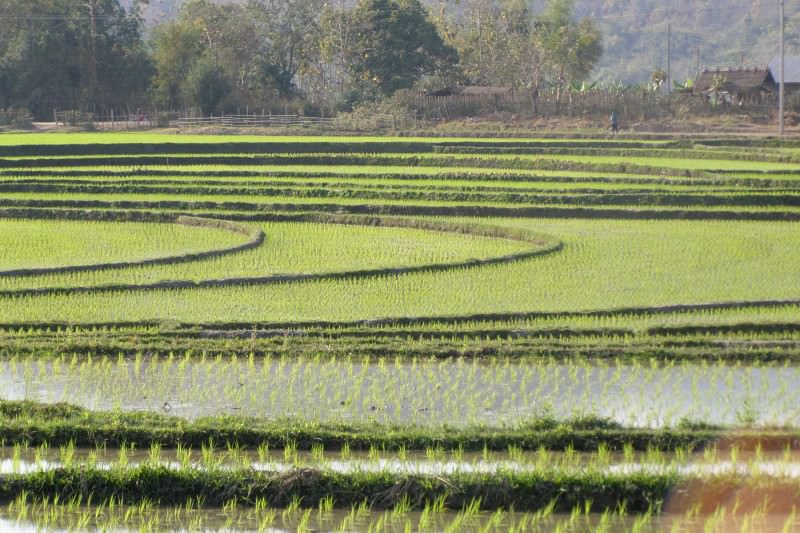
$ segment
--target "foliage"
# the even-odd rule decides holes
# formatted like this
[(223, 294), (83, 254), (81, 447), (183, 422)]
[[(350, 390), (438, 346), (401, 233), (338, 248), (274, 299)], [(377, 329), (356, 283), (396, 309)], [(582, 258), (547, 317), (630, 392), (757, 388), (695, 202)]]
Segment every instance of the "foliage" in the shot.
[(177, 109), (185, 102), (185, 81), (193, 64), (201, 55), (203, 51), (203, 29), (201, 24), (175, 21), (160, 26), (154, 30), (154, 35), (152, 40), (154, 61), (156, 68), (156, 73), (153, 79), (152, 91), (154, 101), (161, 109)]
[(152, 66), (141, 40), (141, 21), (136, 10), (125, 11), (116, 0), (93, 0), (88, 3), (78, 0), (59, 2), (52, 0), (9, 0), (0, 4), (0, 107), (27, 107), (36, 118), (51, 118), (54, 109), (75, 109), (92, 110), (118, 106), (135, 105), (141, 101), (150, 81)]
[(590, 74), (603, 53), (602, 36), (593, 20), (585, 18), (577, 22), (573, 22), (573, 0), (552, 0), (538, 20), (538, 38), (544, 51), (548, 77), (552, 83), (567, 87), (571, 82), (585, 80)]
[(232, 108), (272, 109), (272, 100), (288, 101), (295, 91), (295, 80), (309, 60), (311, 51), (315, 49), (314, 11), (318, 6), (314, 1), (289, 3), (264, 0), (244, 5), (221, 5), (203, 0), (195, 0), (183, 6), (177, 19), (155, 29), (153, 53), (158, 70), (153, 89), (154, 100), (158, 105), (169, 109), (196, 106), (205, 114), (222, 111), (228, 105)]
[[(269, 111), (280, 114), (296, 109), (329, 116), (337, 110), (348, 112), (361, 103), (380, 100), (404, 87), (422, 91), (465, 84), (511, 87), (520, 92), (555, 87), (559, 97), (555, 113), (581, 113), (583, 108), (562, 108), (560, 96), (571, 84), (596, 79), (606, 82), (659, 88), (658, 80), (649, 80), (654, 68), (663, 63), (662, 38), (672, 22), (672, 71), (691, 78), (702, 64), (739, 63), (744, 55), (763, 65), (772, 53), (776, 29), (765, 12), (732, 19), (738, 9), (697, 8), (688, 0), (679, 0), (667, 6), (643, 0), (633, 8), (621, 0), (608, 0), (597, 5), (583, 0), (556, 0), (534, 3), (524, 0), (429, 0), (423, 4), (420, 0), (374, 0), (326, 2), (322, 0), (224, 2), (193, 0), (168, 4), (163, 1), (119, 0), (8, 0), (0, 6), (0, 108), (27, 108), (38, 121), (51, 118), (53, 110), (124, 114), (151, 106), (157, 111), (195, 111), (197, 88), (186, 87), (189, 73), (206, 56), (218, 62), (229, 96), (218, 103), (228, 111)], [(494, 112), (491, 106), (475, 105), (474, 114)], [(648, 104), (642, 104), (630, 114), (646, 116)], [(143, 30), (142, 8), (151, 26)], [(798, 44), (789, 31), (789, 51)], [(164, 19), (155, 16), (159, 9), (170, 14)], [(797, 17), (789, 8), (789, 23)], [(715, 41), (727, 43), (724, 47), (713, 47)], [(701, 34), (712, 40), (704, 43)]]
[(654, 70), (651, 74), (650, 79), (650, 83), (653, 90), (658, 90), (667, 80), (668, 76), (667, 72), (659, 68)]
[(281, 0), (254, 0), (248, 5), (247, 12), (254, 20), (256, 31), (262, 42), (260, 46), (261, 61), (268, 78), (274, 79), (274, 88), (281, 94), (287, 94), (295, 89), (294, 85), (299, 76), (305, 75), (312, 68), (318, 56), (322, 31), (319, 25), (320, 12), (328, 4), (322, 0), (304, 0), (289, 2)]
[(585, 81), (579, 83), (571, 82), (568, 89), (571, 93), (584, 94), (590, 93), (597, 88), (597, 82), (589, 83)]
[(677, 80), (673, 80), (673, 90), (680, 92), (686, 93), (688, 94), (692, 92), (694, 86), (694, 82), (691, 78), (687, 78), (683, 83)]
[(541, 60), (542, 50), (538, 48), (534, 34), (532, 13), (526, 3), (519, 1), (499, 3), (493, 0), (480, 0), (470, 3), (466, 9), (461, 22), (451, 32), (450, 41), (457, 49), (461, 58), (460, 67), (466, 77), (474, 84), (491, 86), (532, 87), (538, 84), (542, 69)]
[(26, 128), (30, 128), (32, 125), (32, 118), (30, 114), (26, 109), (12, 108), (4, 109), (0, 108), (0, 126), (8, 126), (19, 129)]
[(390, 95), (400, 89), (411, 87), (420, 77), (457, 62), (457, 52), (445, 43), (418, 0), (360, 0), (352, 14), (354, 33), (350, 67), (352, 75), (359, 85), (374, 85), (385, 95)]
[(205, 116), (217, 114), (223, 109), (223, 105), (231, 90), (228, 79), (219, 63), (214, 59), (204, 55), (193, 65), (188, 74), (186, 82), (186, 89), (191, 99), (191, 103), (200, 108)]

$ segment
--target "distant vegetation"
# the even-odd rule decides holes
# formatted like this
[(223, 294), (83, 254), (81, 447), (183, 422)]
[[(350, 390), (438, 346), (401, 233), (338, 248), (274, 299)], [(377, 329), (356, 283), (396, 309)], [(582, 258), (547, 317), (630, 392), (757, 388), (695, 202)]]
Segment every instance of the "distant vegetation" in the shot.
[[(592, 80), (639, 83), (647, 80), (655, 68), (666, 69), (666, 41), (667, 25), (672, 23), (672, 61), (673, 79), (682, 81), (695, 75), (698, 49), (702, 66), (739, 65), (744, 58), (745, 65), (763, 65), (777, 53), (778, 21), (777, 3), (760, 3), (741, 0), (726, 0), (715, 2), (688, 0), (677, 0), (673, 2), (608, 0), (601, 2), (589, 0), (574, 0), (576, 16), (592, 18), (603, 33), (605, 51), (592, 74)], [(480, 7), (527, 4), (534, 15), (538, 15), (548, 2), (544, 0), (530, 0), (523, 2), (508, 0), (423, 0), (422, 4), (440, 19), (462, 20), (473, 15)], [(154, 27), (175, 16), (182, 1), (151, 0), (143, 9), (146, 26)], [(787, 52), (800, 53), (800, 42), (797, 31), (800, 14), (797, 6), (786, 3), (787, 24)], [(355, 0), (339, 1), (334, 3), (353, 5)], [(125, 6), (131, 0), (122, 0)]]
[[(582, 0), (348, 0), (248, 1), (192, 0), (170, 4), (125, 0), (7, 1), (0, 5), (0, 110), (23, 110), (0, 122), (0, 126), (25, 127), (26, 109), (37, 120), (52, 119), (54, 110), (133, 116), (141, 112), (190, 111), (199, 114), (266, 112), (325, 116), (386, 100), (401, 89), (421, 92), (450, 85), (478, 85), (511, 87), (521, 94), (549, 91), (561, 96), (578, 87), (614, 88), (633, 86), (664, 92), (666, 83), (693, 78), (699, 65), (766, 64), (777, 51), (777, 7), (729, 1), (702, 5), (684, 0), (667, 4), (644, 0), (632, 7), (620, 0), (609, 0), (599, 5)], [(797, 7), (787, 7), (788, 51), (797, 50)], [(672, 80), (666, 80), (667, 25), (672, 24)], [(403, 98), (374, 113), (403, 106)]]
[(173, 110), (194, 109), (206, 114), (237, 110), (297, 111), (310, 114), (348, 110), (362, 103), (378, 101), (402, 89), (473, 83), (531, 89), (543, 85), (564, 87), (587, 78), (602, 55), (602, 35), (591, 18), (577, 19), (572, 0), (554, 0), (536, 14), (525, 2), (464, 4), (459, 12), (426, 9), (418, 0), (359, 0), (356, 4), (303, 0), (289, 3), (270, 0), (254, 0), (244, 3), (220, 3), (198, 0), (184, 3), (176, 15), (146, 31), (139, 2), (125, 8), (116, 0), (69, 1), (65, 2), (11, 0), (0, 6), (0, 108), (27, 108), (38, 120), (53, 117), (53, 111), (70, 109), (99, 113), (114, 109), (133, 113), (140, 109)]

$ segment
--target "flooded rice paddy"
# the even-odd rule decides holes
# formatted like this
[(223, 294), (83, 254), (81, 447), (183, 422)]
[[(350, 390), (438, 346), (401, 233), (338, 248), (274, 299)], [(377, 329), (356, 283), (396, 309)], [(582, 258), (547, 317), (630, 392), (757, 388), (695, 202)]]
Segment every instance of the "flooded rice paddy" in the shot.
[(56, 447), (0, 447), (0, 475), (23, 474), (79, 466), (105, 470), (146, 466), (161, 466), (172, 469), (220, 470), (283, 473), (302, 468), (307, 468), (345, 474), (386, 472), (396, 474), (443, 476), (455, 474), (487, 474), (546, 471), (615, 473), (624, 474), (639, 472), (659, 474), (675, 473), (684, 476), (710, 476), (734, 474), (741, 476), (764, 476), (784, 478), (800, 478), (800, 457), (797, 450), (777, 452), (744, 452), (737, 449), (722, 451), (712, 448), (697, 452), (662, 452), (655, 450), (628, 453), (592, 452), (583, 453), (543, 451), (525, 452), (521, 451), (469, 453), (453, 450), (430, 449), (425, 452), (348, 451), (326, 452), (321, 451), (305, 452), (288, 448), (275, 450), (219, 449), (161, 449), (156, 447), (147, 450), (127, 449)]
[[(161, 507), (146, 501), (131, 506), (123, 501), (100, 502), (45, 500), (22, 496), (0, 507), (0, 530), (14, 532), (107, 531), (111, 532), (152, 531), (369, 532), (399, 532), (414, 531), (441, 532), (469, 531), (540, 532), (645, 532), (746, 531), (751, 532), (800, 531), (800, 521), (796, 513), (780, 514), (770, 512), (768, 505), (747, 511), (737, 511), (737, 502), (728, 502), (711, 513), (672, 507), (668, 500), (663, 512), (630, 513), (624, 508), (596, 512), (585, 501), (567, 514), (554, 513), (552, 506), (526, 513), (511, 510), (481, 511), (479, 502), (451, 511), (431, 505), (416, 511), (401, 502), (391, 509), (371, 509), (365, 504), (336, 509), (331, 501), (308, 507), (298, 501), (284, 509), (231, 503), (220, 508), (204, 508), (201, 501), (190, 500), (183, 506)], [(435, 476), (452, 473), (501, 473), (505, 471), (568, 469), (579, 471), (615, 472), (630, 469), (698, 475), (731, 474), (799, 478), (798, 451), (771, 452), (706, 449), (700, 452), (599, 452), (587, 453), (510, 450), (506, 452), (463, 453), (457, 450), (413, 452), (298, 451), (290, 448), (249, 450), (236, 448), (163, 450), (153, 446), (149, 450), (59, 447), (16, 447), (0, 447), (0, 475), (31, 472), (68, 466), (87, 465), (102, 469), (134, 468), (143, 465), (163, 465), (177, 469), (243, 469), (280, 473), (291, 469), (314, 468), (338, 472), (377, 471), (416, 473)]]
[(624, 425), (658, 427), (689, 420), (728, 425), (757, 424), (800, 425), (800, 367), (786, 364), (731, 365), (722, 363), (633, 363), (622, 361), (538, 361), (442, 359), (386, 359), (282, 357), (208, 357), (192, 355), (165, 357), (142, 356), (117, 358), (80, 356), (6, 358), (0, 361), (0, 398), (49, 402), (65, 401), (92, 409), (152, 410), (190, 418), (228, 413), (274, 419), (293, 418), (322, 422), (367, 421), (429, 425), (511, 425), (542, 416), (570, 417), (591, 415), (607, 417)]
[(751, 533), (800, 532), (800, 524), (794, 515), (741, 513), (732, 517), (731, 512), (709, 515), (663, 514), (559, 514), (479, 511), (471, 514), (451, 511), (428, 513), (417, 511), (373, 511), (368, 509), (336, 510), (321, 512), (317, 509), (284, 509), (244, 510), (152, 508), (144, 509), (118, 506), (112, 509), (93, 507), (80, 507), (68, 510), (51, 510), (49, 515), (21, 516), (17, 509), (0, 509), (0, 530), (10, 533), (33, 533), (77, 531), (104, 531), (109, 533), (152, 532), (226, 531), (272, 533), (314, 532), (319, 533), (357, 533), (380, 532), (390, 533), (425, 532), (438, 533), (467, 531), (552, 533), (628, 533), (634, 531), (639, 533), (747, 532)]

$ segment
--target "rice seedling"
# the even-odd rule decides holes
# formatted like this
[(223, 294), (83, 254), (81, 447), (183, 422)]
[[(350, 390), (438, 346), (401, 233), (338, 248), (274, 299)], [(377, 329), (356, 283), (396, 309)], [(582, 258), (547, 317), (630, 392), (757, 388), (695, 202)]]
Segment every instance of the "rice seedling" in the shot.
[(173, 256), (232, 246), (240, 243), (244, 237), (224, 230), (179, 224), (126, 222), (62, 221), (7, 219), (0, 218), (0, 244), (4, 251), (0, 264), (0, 271), (109, 263)]
[[(26, 147), (28, 136), (0, 136), (4, 166), (0, 186), (2, 269), (133, 261), (223, 248), (247, 240), (245, 234), (155, 222), (189, 214), (228, 219), (267, 236), (263, 244), (248, 251), (178, 264), (0, 278), (0, 291), (29, 291), (0, 297), (0, 397), (54, 403), (66, 400), (94, 410), (49, 419), (0, 401), (10, 474), (23, 481), (79, 473), (117, 483), (187, 476), (233, 485), (246, 477), (318, 469), (307, 479), (364, 483), (385, 495), (401, 475), (446, 477), (450, 482), (414, 516), (412, 494), (399, 494), (372, 515), (370, 490), (290, 495), (278, 507), (257, 492), (242, 500), (196, 493), (168, 512), (146, 498), (90, 504), (102, 495), (80, 490), (55, 501), (24, 490), (10, 498), (8, 515), (41, 527), (166, 529), (173, 527), (265, 528), (362, 530), (653, 530), (661, 502), (607, 498), (618, 477), (658, 492), (683, 480), (727, 484), (737, 476), (768, 485), (797, 475), (791, 444), (800, 411), (795, 395), (800, 340), (797, 265), (797, 150), (791, 143), (666, 141), (184, 137), (169, 147), (158, 134), (54, 136)], [(353, 272), (363, 269), (404, 269), (502, 256), (529, 249), (531, 244), (489, 233), (431, 231), (431, 223), (461, 227), (501, 227), (510, 233), (550, 235), (564, 244), (556, 253), (500, 264), (322, 279), (292, 279), (267, 285), (84, 291), (75, 288), (262, 276)], [(557, 487), (605, 481), (603, 491), (545, 495), (549, 503), (529, 514), (481, 508), (477, 498), (454, 514), (445, 511), (464, 480), (480, 480), (478, 494), (511, 475), (518, 487), (540, 473)], [(691, 505), (666, 523), (671, 530), (791, 529), (797, 525), (793, 508), (776, 524), (769, 518), (780, 498), (752, 503), (737, 497), (714, 510)], [(413, 214), (404, 227), (333, 224), (298, 212)], [(730, 431), (785, 440), (756, 440), (754, 449), (721, 440)], [(82, 446), (107, 441), (110, 447), (83, 448), (63, 437), (45, 445), (60, 422)], [(105, 220), (101, 222), (17, 219), (29, 215)], [(208, 521), (205, 497), (223, 510), (220, 522)]]
[[(530, 228), (556, 236), (565, 242), (561, 253), (526, 261), (445, 272), (398, 275), (369, 279), (304, 282), (272, 286), (211, 288), (118, 293), (42, 295), (34, 298), (4, 299), (2, 317), (7, 321), (61, 320), (108, 321), (177, 318), (194, 323), (233, 317), (245, 321), (270, 316), (286, 320), (350, 320), (404, 314), (430, 316), (493, 312), (560, 311), (718, 301), (742, 301), (764, 299), (783, 299), (792, 296), (798, 233), (792, 223), (755, 222), (611, 221), (537, 221), (527, 222)], [(698, 316), (684, 315), (685, 323), (698, 323)], [(631, 250), (631, 242), (641, 243), (642, 250)], [(457, 287), (470, 286), (469, 295), (458, 291)], [(602, 238), (586, 239), (587, 230)], [(732, 260), (731, 250), (738, 250), (736, 261)], [(609, 270), (619, 274), (609, 281)], [(666, 224), (670, 238), (664, 238)]]

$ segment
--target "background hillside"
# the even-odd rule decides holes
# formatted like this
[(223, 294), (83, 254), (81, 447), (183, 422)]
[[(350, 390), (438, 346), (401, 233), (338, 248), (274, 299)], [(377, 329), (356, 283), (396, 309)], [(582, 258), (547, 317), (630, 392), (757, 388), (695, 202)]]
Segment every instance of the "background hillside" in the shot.
[[(699, 50), (701, 67), (725, 66), (729, 65), (764, 66), (778, 53), (779, 10), (777, 1), (746, 0), (621, 0), (580, 0), (575, 4), (579, 15), (595, 17), (603, 31), (605, 52), (594, 74), (597, 78), (636, 81), (648, 76), (653, 68), (666, 68), (667, 26), (672, 25), (672, 63), (673, 79), (684, 79), (688, 76), (694, 77), (697, 67), (697, 55)], [(798, 1), (786, 2), (786, 30), (787, 54), (800, 51), (798, 32), (800, 21)]]
[[(736, 65), (754, 66), (767, 64), (778, 51), (778, 0), (619, 0), (575, 0), (575, 9), (577, 17), (593, 17), (603, 32), (605, 52), (593, 75), (596, 80), (618, 80), (631, 83), (647, 79), (655, 68), (666, 69), (668, 24), (672, 26), (672, 79), (679, 80), (695, 76), (699, 51), (701, 67)], [(148, 28), (175, 16), (184, 0), (151, 0), (143, 9)], [(786, 1), (787, 31), (787, 53), (800, 53), (800, 1)], [(422, 0), (429, 8), (438, 12), (443, 9), (448, 15), (457, 19), (463, 16), (470, 4), (488, 0)], [(541, 12), (548, 0), (529, 0), (533, 14)], [(354, 0), (339, 0), (342, 5), (355, 4)], [(123, 5), (129, 6), (132, 0), (126, 0)], [(222, 3), (237, 0), (215, 0)]]

